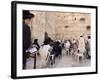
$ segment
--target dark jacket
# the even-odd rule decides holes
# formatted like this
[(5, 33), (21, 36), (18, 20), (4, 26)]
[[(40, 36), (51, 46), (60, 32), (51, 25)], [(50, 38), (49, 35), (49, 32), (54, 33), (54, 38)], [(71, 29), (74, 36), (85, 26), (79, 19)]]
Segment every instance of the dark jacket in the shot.
[(31, 41), (31, 34), (30, 27), (28, 25), (24, 24), (23, 25), (23, 51), (25, 51), (30, 47)]

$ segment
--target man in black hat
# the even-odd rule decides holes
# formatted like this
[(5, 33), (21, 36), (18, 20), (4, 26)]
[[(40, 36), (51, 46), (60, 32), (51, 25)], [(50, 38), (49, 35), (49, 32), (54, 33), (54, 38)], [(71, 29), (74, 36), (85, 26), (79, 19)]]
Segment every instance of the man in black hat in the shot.
[(23, 69), (26, 69), (26, 60), (28, 56), (26, 52), (26, 50), (30, 47), (31, 43), (31, 33), (29, 24), (31, 21), (31, 19), (35, 16), (27, 10), (24, 10), (23, 13)]

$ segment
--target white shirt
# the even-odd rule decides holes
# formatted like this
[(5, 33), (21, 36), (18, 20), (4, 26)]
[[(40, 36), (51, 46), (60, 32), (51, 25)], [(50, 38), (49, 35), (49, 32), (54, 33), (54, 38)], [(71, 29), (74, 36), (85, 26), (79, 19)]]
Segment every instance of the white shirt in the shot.
[(68, 49), (70, 48), (70, 42), (68, 40), (65, 44), (65, 48)]

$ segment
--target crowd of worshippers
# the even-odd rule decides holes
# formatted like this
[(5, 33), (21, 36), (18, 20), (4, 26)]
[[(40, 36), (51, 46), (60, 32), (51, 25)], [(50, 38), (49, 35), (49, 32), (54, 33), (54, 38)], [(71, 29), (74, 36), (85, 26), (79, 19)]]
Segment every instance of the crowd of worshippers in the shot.
[[(80, 36), (79, 40), (75, 39), (71, 40), (70, 39), (62, 41), (63, 40), (55, 40), (49, 39), (48, 41), (48, 39), (44, 41), (45, 42), (41, 45), (39, 45), (38, 40), (39, 39), (34, 39), (34, 41), (32, 45), (32, 47), (36, 47), (37, 50), (41, 50), (39, 49), (42, 48), (47, 45), (51, 46), (50, 47), (50, 50), (49, 50), (51, 54), (55, 54), (56, 57), (60, 56), (58, 57), (62, 56), (62, 49), (65, 49), (67, 51), (68, 49), (69, 52), (66, 52), (66, 54), (73, 54), (71, 55), (75, 54), (73, 53), (75, 50), (79, 50), (82, 51), (83, 49), (85, 54), (86, 52), (86, 57), (89, 58), (90, 58), (91, 54), (90, 56), (90, 37), (89, 35), (87, 39), (83, 39), (85, 38), (82, 36)], [(73, 49), (73, 52), (70, 51), (72, 51)]]

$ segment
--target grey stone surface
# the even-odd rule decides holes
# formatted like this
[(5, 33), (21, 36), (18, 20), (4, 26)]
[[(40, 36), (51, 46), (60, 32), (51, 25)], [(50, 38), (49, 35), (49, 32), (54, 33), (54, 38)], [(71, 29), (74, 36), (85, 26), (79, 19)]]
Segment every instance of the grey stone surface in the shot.
[[(56, 58), (55, 63), (53, 66), (53, 68), (61, 68), (74, 67), (78, 67), (91, 66), (91, 59), (84, 59), (84, 61), (77, 62), (77, 59), (76, 61), (73, 55), (67, 55), (63, 49), (62, 54), (62, 58), (58, 58), (60, 57)], [(27, 69), (33, 69), (34, 65), (33, 66), (34, 60), (33, 58), (29, 58), (27, 61)], [(37, 69), (41, 69), (40, 66), (41, 59), (40, 56), (37, 56), (37, 66), (36, 64)]]

